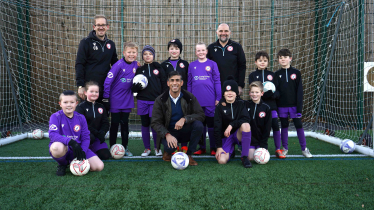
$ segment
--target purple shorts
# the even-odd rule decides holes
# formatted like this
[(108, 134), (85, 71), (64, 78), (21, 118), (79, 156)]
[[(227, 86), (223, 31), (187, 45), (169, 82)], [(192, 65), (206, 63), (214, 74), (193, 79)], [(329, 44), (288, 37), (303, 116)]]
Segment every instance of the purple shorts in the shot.
[(130, 113), (131, 112), (131, 108), (127, 109), (110, 109), (110, 112), (113, 113), (121, 113), (119, 112)]
[(280, 119), (281, 118), (288, 118), (288, 114), (290, 117), (291, 118), (297, 118), (297, 108), (295, 107), (278, 107), (278, 111)]
[(101, 143), (99, 139), (97, 137), (94, 142), (89, 146), (89, 149), (95, 153), (100, 150), (103, 149), (108, 149), (108, 145), (104, 142), (105, 143)]
[[(67, 160), (70, 162), (74, 159), (74, 155), (73, 150), (69, 147), (71, 146), (68, 146), (68, 150), (66, 154), (65, 155)], [(97, 156), (94, 152), (89, 149), (86, 152), (86, 159), (88, 159), (94, 156)], [(50, 151), (50, 148), (49, 150), (50, 156), (53, 157)], [(51, 145), (50, 143), (49, 148)]]
[(240, 143), (238, 139), (237, 138), (237, 132), (238, 130), (235, 131), (235, 132), (228, 137), (224, 138), (222, 138), (222, 149), (227, 153), (233, 154), (232, 153), (234, 152), (235, 146), (236, 144), (240, 145)]
[(215, 109), (217, 107), (213, 106), (206, 106), (202, 107), (202, 108), (205, 114), (205, 116), (210, 117), (214, 117)]
[(144, 115), (149, 114), (149, 117), (152, 117), (152, 112), (154, 101), (149, 101), (137, 100), (137, 115)]
[(272, 118), (278, 118), (278, 114), (276, 110), (272, 110), (271, 112), (272, 114)]
[(255, 146), (252, 146), (251, 144), (250, 149), (257, 149), (261, 147), (259, 145)]

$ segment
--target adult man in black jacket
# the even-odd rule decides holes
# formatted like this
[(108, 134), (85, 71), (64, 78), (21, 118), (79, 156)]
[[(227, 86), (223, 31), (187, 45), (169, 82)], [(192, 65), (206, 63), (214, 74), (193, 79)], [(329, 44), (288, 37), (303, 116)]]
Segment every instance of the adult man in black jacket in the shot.
[(91, 31), (87, 37), (81, 40), (78, 50), (77, 54), (75, 67), (76, 71), (76, 84), (78, 88), (78, 94), (83, 100), (85, 97), (84, 93), (85, 89), (84, 87), (86, 82), (90, 81), (94, 81), (98, 83), (100, 88), (100, 93), (99, 97), (98, 102), (102, 103), (103, 89), (103, 85), (106, 77), (112, 65), (114, 65), (118, 60), (117, 56), (116, 49), (114, 42), (107, 38), (106, 33), (109, 28), (106, 17), (101, 15), (97, 15), (94, 19), (93, 31)]
[(183, 84), (182, 77), (178, 71), (171, 71), (169, 75), (167, 83), (170, 89), (157, 97), (153, 106), (151, 127), (157, 132), (157, 148), (159, 151), (161, 142), (164, 146), (163, 161), (171, 161), (171, 153), (175, 151), (178, 145), (178, 143), (189, 142), (187, 154), (189, 158), (189, 165), (197, 165), (197, 163), (191, 156), (196, 150), (197, 144), (198, 144), (203, 131), (203, 125), (202, 123), (205, 119), (204, 111), (193, 94), (181, 88)]

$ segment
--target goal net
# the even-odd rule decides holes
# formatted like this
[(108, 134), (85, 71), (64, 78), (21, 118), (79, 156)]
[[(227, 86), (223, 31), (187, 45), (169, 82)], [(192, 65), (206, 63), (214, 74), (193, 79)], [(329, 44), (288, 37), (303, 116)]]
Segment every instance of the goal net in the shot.
[[(171, 39), (179, 38), (183, 44), (182, 58), (190, 62), (196, 60), (194, 46), (199, 40), (209, 44), (217, 40), (215, 32), (219, 23), (227, 23), (232, 31), (231, 39), (240, 43), (243, 47), (247, 62), (246, 78), (255, 69), (254, 58), (256, 51), (265, 50), (270, 54), (269, 70), (274, 71), (279, 70), (276, 54), (281, 48), (289, 48), (293, 55), (292, 66), (300, 70), (302, 74), (304, 92), (303, 121), (305, 130), (324, 133), (327, 129), (337, 137), (343, 139), (353, 139), (356, 143), (373, 115), (373, 93), (364, 91), (365, 75), (364, 63), (374, 62), (373, 52), (374, 48), (373, 16), (374, 4), (369, 1), (354, 0), (345, 2), (320, 0), (310, 1), (285, 0), (277, 1), (245, 0), (238, 1), (208, 0), (193, 1), (127, 0), (100, 1), (86, 0), (24, 0), (12, 1), (0, 0), (0, 32), (4, 45), (0, 46), (0, 129), (3, 138), (9, 130), (14, 135), (31, 132), (37, 128), (47, 131), (49, 116), (60, 109), (58, 103), (58, 96), (64, 90), (68, 89), (76, 91), (75, 78), (75, 60), (79, 42), (92, 31), (93, 17), (98, 14), (106, 15), (109, 20), (110, 28), (107, 36), (116, 43), (119, 58), (122, 58), (122, 46), (125, 41), (136, 41), (142, 50), (143, 45), (152, 45), (156, 51), (156, 61), (161, 62), (168, 58), (167, 44)], [(140, 119), (136, 114), (136, 107), (130, 115), (130, 131), (140, 131)], [(246, 84), (243, 98), (248, 100), (248, 84)], [(142, 62), (140, 52), (137, 59)]]

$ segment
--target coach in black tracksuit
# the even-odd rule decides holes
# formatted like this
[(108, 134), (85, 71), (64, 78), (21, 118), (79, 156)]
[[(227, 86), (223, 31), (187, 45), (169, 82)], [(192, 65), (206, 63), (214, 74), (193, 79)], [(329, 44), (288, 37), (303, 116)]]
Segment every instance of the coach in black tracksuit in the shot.
[(161, 63), (161, 65), (165, 71), (166, 76), (167, 75), (171, 72), (174, 71), (178, 71), (182, 77), (183, 81), (183, 84), (182, 89), (187, 90), (187, 85), (188, 71), (189, 63), (186, 61), (179, 58), (177, 63), (176, 68), (174, 68), (170, 61), (170, 56), (169, 58)]
[(83, 93), (85, 89), (84, 87), (86, 82), (90, 81), (94, 81), (98, 83), (100, 88), (100, 93), (98, 101), (101, 102), (103, 94), (103, 85), (106, 77), (112, 65), (114, 65), (118, 60), (116, 50), (115, 43), (107, 37), (105, 33), (109, 28), (106, 18), (103, 16), (96, 16), (95, 21), (94, 30), (89, 33), (89, 35), (80, 42), (77, 54), (75, 67), (76, 71), (76, 84), (78, 88), (78, 94), (83, 100), (85, 97)]
[(239, 95), (242, 95), (242, 92), (245, 85), (246, 60), (242, 46), (239, 43), (235, 42), (230, 39), (230, 34), (231, 32), (227, 24), (222, 24), (218, 27), (217, 31), (218, 41), (214, 42), (208, 46), (208, 51), (207, 58), (216, 62), (220, 73), (221, 84), (223, 84), (226, 79), (229, 75), (233, 75), (235, 79), (239, 86)]
[(245, 101), (246, 106), (248, 113), (249, 111), (250, 119), (250, 123), (252, 135), (251, 142), (251, 146), (261, 146), (259, 147), (264, 148), (268, 149), (268, 139), (270, 135), (271, 128), (272, 122), (272, 114), (270, 106), (261, 100), (258, 104), (255, 103), (251, 100), (247, 100), (249, 101)]

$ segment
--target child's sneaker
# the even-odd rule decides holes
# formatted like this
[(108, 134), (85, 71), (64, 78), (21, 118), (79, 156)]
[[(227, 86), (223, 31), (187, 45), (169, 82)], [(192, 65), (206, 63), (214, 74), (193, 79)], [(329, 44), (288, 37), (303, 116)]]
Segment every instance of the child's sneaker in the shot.
[(288, 153), (288, 149), (283, 148), (282, 150), (281, 150), (284, 155), (286, 156)]
[(179, 146), (177, 146), (177, 149), (170, 155), (173, 155), (178, 152), (179, 152)]
[(142, 152), (141, 156), (144, 157), (148, 156), (151, 152), (151, 150), (149, 149), (145, 149), (143, 153)]
[(247, 156), (245, 156), (241, 157), (241, 159), (242, 163), (245, 168), (252, 168), (252, 165), (250, 161)]
[(160, 148), (158, 151), (156, 148), (155, 150), (155, 156), (162, 156), (163, 154)]
[(217, 155), (216, 154), (216, 151), (212, 149), (211, 150), (210, 155), (213, 156)]
[(308, 158), (312, 158), (313, 157), (308, 148), (305, 148), (304, 152), (303, 150), (302, 153), (303, 155)]
[(194, 152), (194, 155), (198, 155), (205, 154), (206, 153), (206, 149), (199, 149), (198, 151)]
[(133, 155), (129, 150), (127, 147), (125, 151), (125, 156), (127, 156), (132, 157)]
[(183, 153), (187, 153), (188, 149), (188, 147), (186, 146), (182, 146), (181, 150)]
[(67, 165), (59, 165), (58, 164), (57, 169), (56, 175), (58, 176), (62, 176), (66, 175), (66, 171)]
[(282, 150), (279, 149), (275, 151), (275, 154), (277, 158), (282, 159), (286, 158), (286, 157), (282, 151)]

